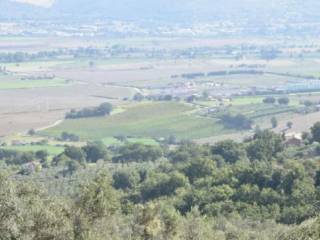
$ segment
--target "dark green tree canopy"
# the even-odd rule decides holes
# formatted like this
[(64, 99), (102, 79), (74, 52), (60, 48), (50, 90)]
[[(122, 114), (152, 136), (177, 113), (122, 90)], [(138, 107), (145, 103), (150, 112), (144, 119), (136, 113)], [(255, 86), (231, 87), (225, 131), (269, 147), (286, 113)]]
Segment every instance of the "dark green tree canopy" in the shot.
[(241, 145), (231, 140), (225, 140), (227, 141), (223, 141), (216, 144), (211, 148), (211, 153), (215, 155), (219, 155), (223, 157), (225, 161), (230, 163), (234, 163), (242, 158), (244, 158), (246, 154)]

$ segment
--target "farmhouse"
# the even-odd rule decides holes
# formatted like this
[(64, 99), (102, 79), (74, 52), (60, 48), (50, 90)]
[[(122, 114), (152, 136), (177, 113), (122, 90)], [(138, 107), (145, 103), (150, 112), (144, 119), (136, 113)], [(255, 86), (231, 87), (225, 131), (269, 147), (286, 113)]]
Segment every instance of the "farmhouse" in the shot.
[(302, 139), (302, 134), (294, 133), (289, 133), (285, 135), (286, 140), (285, 145), (288, 147), (293, 146), (297, 147), (301, 146), (303, 142)]

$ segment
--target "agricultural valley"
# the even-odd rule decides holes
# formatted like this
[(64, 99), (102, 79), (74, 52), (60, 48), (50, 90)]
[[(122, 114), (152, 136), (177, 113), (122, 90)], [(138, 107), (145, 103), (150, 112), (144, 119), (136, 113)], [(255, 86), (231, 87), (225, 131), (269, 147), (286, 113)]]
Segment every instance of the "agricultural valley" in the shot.
[(220, 240), (320, 240), (320, 52), (318, 3), (313, 0), (291, 2), (287, 0), (258, 2), (252, 1), (192, 1), (182, 5), (180, 1), (157, 0), (153, 3), (147, 1), (135, 2), (124, 0), (113, 3), (109, 1), (22, 1), (0, 0), (0, 31), (0, 240), (11, 240)]

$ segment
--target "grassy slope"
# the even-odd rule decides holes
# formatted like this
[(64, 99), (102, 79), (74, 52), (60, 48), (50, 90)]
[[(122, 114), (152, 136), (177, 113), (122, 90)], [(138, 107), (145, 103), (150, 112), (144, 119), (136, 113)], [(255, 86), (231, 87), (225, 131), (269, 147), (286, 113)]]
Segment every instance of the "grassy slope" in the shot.
[(121, 135), (139, 137), (165, 137), (170, 135), (174, 135), (181, 138), (198, 138), (207, 137), (225, 132), (225, 129), (220, 125), (215, 123), (214, 119), (199, 117), (189, 112), (193, 110), (190, 106), (177, 103), (142, 103), (128, 109), (124, 112), (104, 118), (90, 118), (64, 121), (61, 125), (44, 131), (44, 134), (57, 136), (63, 131), (71, 132), (77, 134), (82, 137), (92, 139), (102, 139), (107, 137)]

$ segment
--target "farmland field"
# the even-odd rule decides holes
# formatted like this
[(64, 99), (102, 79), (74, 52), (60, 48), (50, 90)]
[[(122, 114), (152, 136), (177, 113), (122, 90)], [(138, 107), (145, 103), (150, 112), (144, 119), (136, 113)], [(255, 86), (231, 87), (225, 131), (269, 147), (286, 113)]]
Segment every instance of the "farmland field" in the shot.
[(13, 146), (1, 147), (0, 149), (13, 150), (19, 151), (22, 152), (34, 152), (38, 151), (43, 150), (47, 151), (50, 155), (56, 155), (61, 153), (64, 151), (64, 147), (60, 147), (48, 145), (23, 145), (19, 146)]
[[(41, 134), (52, 136), (58, 136), (65, 131), (73, 133), (85, 139), (102, 140), (107, 145), (121, 144), (113, 137), (118, 136), (127, 136), (129, 142), (139, 142), (154, 145), (154, 142), (149, 140), (151, 138), (158, 138), (171, 136), (175, 136), (180, 139), (203, 139), (208, 138), (223, 139), (232, 134), (236, 134), (243, 137), (251, 131), (241, 131), (233, 129), (226, 129), (220, 122), (221, 115), (226, 113), (235, 114), (242, 114), (253, 120), (255, 125), (265, 128), (271, 128), (270, 119), (275, 116), (279, 121), (279, 127), (275, 130), (279, 132), (286, 128), (287, 121), (293, 121), (295, 125), (292, 130), (298, 129), (302, 131), (301, 119), (309, 117), (306, 115), (301, 115), (296, 112), (303, 108), (299, 101), (311, 98), (309, 94), (303, 94), (297, 95), (293, 94), (289, 95), (290, 105), (268, 104), (263, 103), (263, 96), (256, 96), (240, 97), (234, 98), (216, 113), (211, 114), (207, 117), (199, 116), (198, 111), (204, 107), (219, 107), (216, 101), (204, 101), (193, 104), (185, 104), (174, 102), (163, 102), (157, 103), (153, 102), (133, 103), (128, 103), (117, 108), (111, 116), (106, 117), (66, 120), (59, 125), (41, 132)], [(317, 94), (315, 93), (310, 95), (316, 98)], [(234, 139), (241, 139), (239, 136)]]
[(250, 96), (248, 97), (241, 97), (233, 98), (232, 101), (232, 105), (239, 106), (237, 105), (242, 105), (257, 104), (262, 103), (262, 102), (264, 98), (263, 96)]
[[(289, 101), (289, 106), (294, 107), (301, 106), (303, 102), (303, 101), (307, 101), (307, 100), (316, 102), (320, 100), (320, 92), (316, 91), (312, 92), (307, 92), (293, 93), (285, 95), (289, 98), (290, 102)], [(245, 96), (243, 97), (238, 97), (232, 98), (232, 104), (235, 105), (257, 104), (263, 102), (263, 99), (267, 96)], [(273, 95), (276, 99), (281, 97), (283, 95)]]
[(59, 78), (53, 78), (55, 79), (51, 79), (31, 80), (18, 80), (14, 79), (8, 80), (0, 80), (0, 90), (9, 89), (27, 89), (40, 88), (57, 87), (61, 87), (65, 86), (69, 84), (66, 80)]
[(45, 61), (34, 61), (18, 63), (7, 63), (2, 65), (9, 71), (19, 73), (38, 72), (44, 72), (50, 70), (50, 69), (63, 64), (67, 64), (72, 63), (72, 61), (64, 60), (56, 60), (52, 61), (49, 60)]
[(127, 111), (107, 117), (101, 118), (92, 118), (71, 120), (67, 120), (58, 126), (44, 131), (41, 133), (47, 135), (58, 136), (61, 132), (66, 131), (76, 134), (84, 138), (93, 139), (103, 139), (107, 137), (125, 135), (123, 136), (142, 137), (153, 137), (157, 138), (162, 137), (167, 137), (171, 135), (181, 138), (200, 138), (220, 134), (223, 132), (228, 132), (222, 125), (217, 124), (217, 120), (209, 118), (200, 117), (191, 113), (194, 109), (190, 106), (178, 103), (142, 103), (126, 109)]
[[(315, 103), (320, 102), (319, 94), (314, 93), (284, 94), (290, 97), (289, 106), (267, 106), (261, 102), (265, 96), (255, 95), (255, 88), (270, 92), (274, 96), (280, 93), (272, 93), (279, 86), (283, 88), (301, 82), (308, 85), (305, 79), (267, 74), (238, 74), (222, 76), (207, 76), (209, 72), (253, 69), (278, 73), (286, 73), (318, 76), (317, 64), (320, 57), (316, 54), (306, 53), (305, 59), (290, 54), (291, 49), (279, 40), (243, 39), (177, 38), (155, 37), (109, 38), (96, 38), (92, 37), (75, 38), (67, 37), (57, 38), (1, 37), (0, 52), (17, 52), (36, 53), (41, 50), (54, 51), (61, 49), (75, 50), (88, 48), (98, 50), (114, 49), (110, 54), (89, 56), (75, 55), (52, 57), (46, 57), (42, 60), (33, 59), (20, 62), (2, 62), (0, 66), (5, 67), (8, 72), (0, 73), (0, 136), (20, 132), (27, 132), (30, 128), (43, 129), (63, 119), (65, 113), (71, 110), (96, 106), (104, 102), (109, 102), (114, 105), (115, 110), (111, 117), (73, 120), (65, 121), (58, 126), (45, 130), (45, 134), (57, 136), (64, 130), (72, 131), (86, 139), (103, 139), (107, 145), (118, 143), (114, 136), (129, 136), (128, 141), (138, 141), (152, 144), (152, 139), (174, 135), (180, 138), (203, 138), (234, 133), (233, 129), (225, 129), (218, 121), (218, 115), (210, 115), (206, 117), (206, 112), (211, 108), (234, 114), (241, 113), (254, 120), (256, 125), (269, 128), (271, 117), (276, 117), (283, 126), (293, 117), (297, 119), (309, 117), (306, 115), (299, 116), (295, 111), (304, 106), (300, 103), (309, 99)], [(194, 94), (201, 96), (206, 90), (210, 94), (210, 99), (197, 99), (192, 106), (170, 102), (158, 103), (153, 102), (138, 104), (133, 99), (135, 94), (140, 93), (146, 96), (172, 95), (184, 102), (187, 97)], [(275, 59), (269, 60), (260, 58), (258, 49), (277, 43), (284, 53)], [(238, 59), (232, 52), (224, 51), (231, 47), (240, 52), (242, 44), (252, 44), (256, 49), (248, 52), (245, 57)], [(19, 80), (24, 77), (41, 76), (56, 76), (51, 80)], [(201, 77), (186, 79), (183, 74), (202, 73)], [(194, 52), (196, 55), (188, 56), (187, 52)], [(197, 113), (201, 110), (202, 114)]]

